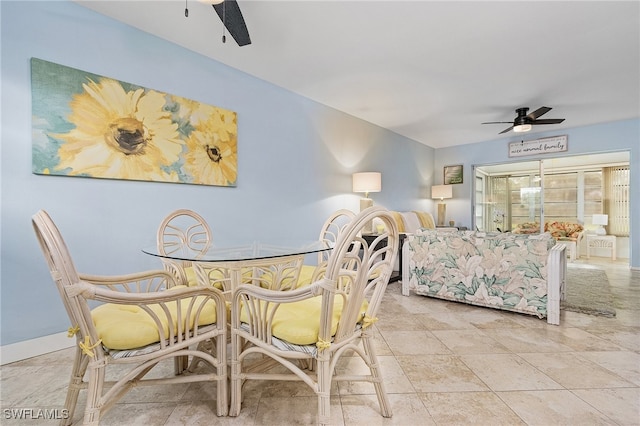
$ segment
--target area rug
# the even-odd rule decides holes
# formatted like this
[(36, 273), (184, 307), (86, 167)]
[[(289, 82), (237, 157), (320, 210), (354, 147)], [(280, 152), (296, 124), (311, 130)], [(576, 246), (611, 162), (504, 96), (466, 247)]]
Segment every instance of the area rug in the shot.
[(562, 302), (561, 307), (566, 310), (593, 315), (609, 317), (616, 317), (616, 312), (614, 306), (613, 297), (606, 274), (603, 270), (597, 269), (573, 267), (568, 267), (566, 279), (566, 300)]

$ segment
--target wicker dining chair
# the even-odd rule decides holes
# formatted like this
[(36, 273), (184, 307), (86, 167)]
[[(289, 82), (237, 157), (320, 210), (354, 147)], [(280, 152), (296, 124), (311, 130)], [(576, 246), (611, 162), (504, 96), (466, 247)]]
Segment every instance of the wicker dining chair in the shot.
[[(330, 247), (334, 246), (340, 234), (344, 229), (355, 217), (355, 213), (350, 210), (345, 209), (341, 209), (332, 213), (326, 220), (321, 229), (318, 240), (326, 242)], [(320, 273), (322, 268), (327, 264), (331, 251), (323, 251), (317, 253), (317, 262), (315, 265), (305, 264), (302, 267), (299, 275), (298, 286), (306, 285), (316, 280)]]
[[(203, 217), (190, 209), (180, 209), (171, 213), (163, 219), (157, 230), (157, 248), (161, 255), (179, 254), (181, 250), (186, 248), (193, 252), (205, 252), (211, 246), (213, 238), (211, 229)], [(162, 258), (164, 268), (175, 276), (179, 283), (191, 286), (198, 285), (198, 281), (191, 261), (180, 261)]]
[[(371, 207), (358, 214), (341, 232), (331, 253), (322, 277), (313, 283), (290, 291), (276, 291), (243, 284), (233, 291), (231, 310), (231, 395), (230, 416), (240, 415), (243, 383), (247, 380), (301, 380), (314, 390), (318, 398), (318, 424), (330, 424), (330, 389), (333, 381), (365, 381), (373, 384), (380, 406), (382, 417), (392, 417), (391, 408), (385, 390), (379, 363), (373, 345), (373, 327), (392, 269), (399, 243), (397, 226), (392, 216), (383, 207)], [(369, 368), (368, 374), (337, 374), (336, 365), (341, 356), (359, 355)], [(362, 229), (376, 217), (385, 224), (386, 230), (369, 244), (361, 237)], [(282, 374), (279, 369), (258, 369), (256, 362), (264, 362), (264, 357), (288, 369)]]
[[(227, 309), (217, 309), (225, 306), (222, 294), (214, 287), (191, 287), (175, 285), (175, 277), (164, 270), (150, 271), (118, 276), (97, 276), (78, 273), (59, 230), (46, 212), (41, 210), (32, 217), (33, 226), (41, 248), (70, 320), (69, 337), (76, 337), (75, 357), (65, 403), (69, 416), (61, 424), (70, 424), (73, 420), (80, 389), (87, 389), (87, 399), (84, 414), (84, 424), (97, 425), (102, 415), (130, 390), (139, 386), (162, 385), (173, 383), (217, 382), (216, 415), (225, 416), (228, 410), (227, 357)], [(191, 374), (185, 374), (148, 378), (147, 374), (162, 361), (190, 356), (200, 359), (207, 365)], [(117, 380), (105, 382), (106, 370), (112, 366), (109, 375), (119, 373)], [(121, 367), (130, 365), (126, 371)]]

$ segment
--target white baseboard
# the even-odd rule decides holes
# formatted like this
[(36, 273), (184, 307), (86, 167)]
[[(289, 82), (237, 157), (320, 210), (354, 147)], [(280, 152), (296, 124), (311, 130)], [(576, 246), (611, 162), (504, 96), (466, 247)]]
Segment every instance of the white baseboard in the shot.
[(75, 345), (76, 339), (67, 337), (67, 331), (51, 335), (7, 345), (0, 346), (0, 365), (4, 365), (10, 363), (30, 358), (59, 350), (68, 348)]

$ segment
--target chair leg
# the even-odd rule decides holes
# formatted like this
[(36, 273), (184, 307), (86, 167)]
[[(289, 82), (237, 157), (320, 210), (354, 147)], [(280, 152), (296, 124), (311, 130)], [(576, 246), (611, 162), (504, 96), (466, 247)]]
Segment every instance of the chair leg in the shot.
[(187, 368), (188, 362), (189, 364), (188, 357), (182, 356), (183, 357), (178, 357), (174, 358), (174, 365), (175, 375), (181, 375)]
[(91, 360), (88, 365), (89, 372), (87, 394), (87, 401), (85, 409), (83, 425), (98, 425), (99, 423), (101, 411), (101, 399), (105, 375), (105, 364), (104, 360)]
[(226, 361), (227, 361), (227, 334), (222, 335), (217, 337), (215, 341), (211, 343), (215, 352), (214, 356), (217, 362), (216, 371), (219, 378), (217, 385), (217, 416), (226, 416), (229, 411), (229, 402), (228, 369)]
[(80, 390), (82, 389), (83, 379), (88, 363), (88, 357), (84, 356), (82, 351), (77, 345), (76, 347), (73, 366), (64, 407), (67, 411), (68, 417), (62, 420), (60, 424), (66, 426), (71, 424), (74, 416)]
[(235, 417), (239, 415), (241, 408), (242, 396), (241, 361), (240, 363), (239, 358), (241, 347), (241, 341), (240, 337), (232, 334), (231, 341), (230, 379), (230, 399), (229, 416)]
[(317, 393), (318, 399), (318, 412), (317, 416), (318, 420), (318, 425), (331, 425), (330, 404), (330, 395), (332, 374), (329, 368), (330, 362), (329, 358), (325, 360), (319, 359), (317, 363), (317, 373), (318, 389)]
[(370, 339), (370, 335), (364, 333), (362, 338), (364, 350), (369, 360), (364, 360), (368, 363), (374, 386), (380, 407), (382, 416), (387, 418), (392, 417), (392, 409), (384, 385), (378, 359)]

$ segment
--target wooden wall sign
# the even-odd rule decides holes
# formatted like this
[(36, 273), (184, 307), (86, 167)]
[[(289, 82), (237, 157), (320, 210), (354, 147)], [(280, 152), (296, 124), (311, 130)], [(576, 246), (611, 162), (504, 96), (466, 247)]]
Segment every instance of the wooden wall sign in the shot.
[(568, 146), (567, 135), (563, 135), (561, 136), (557, 136), (544, 138), (528, 141), (513, 142), (509, 143), (509, 157), (518, 157), (535, 155), (553, 153), (568, 151)]

